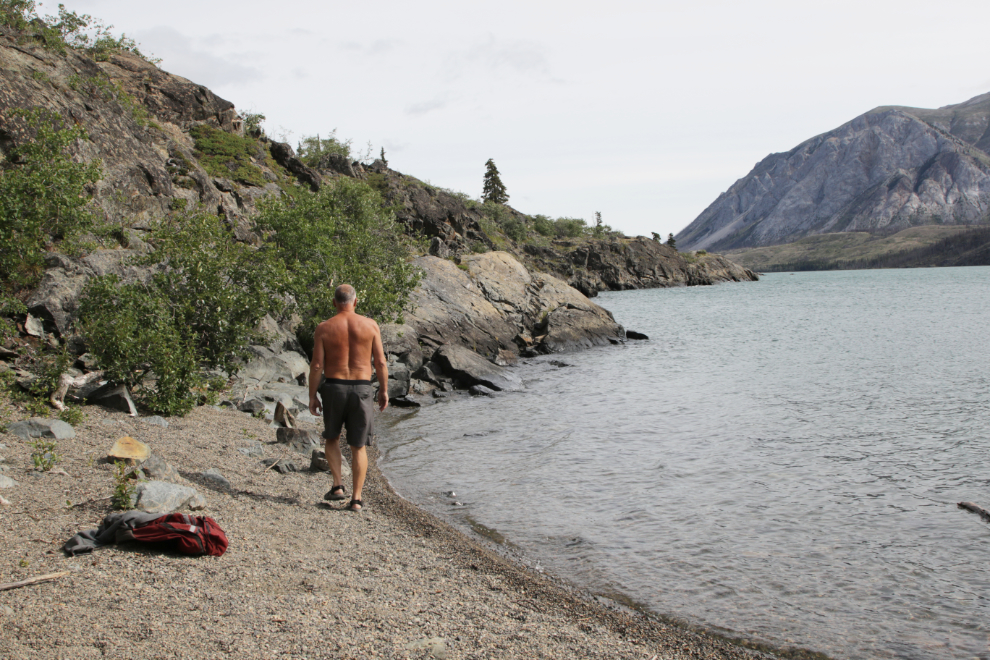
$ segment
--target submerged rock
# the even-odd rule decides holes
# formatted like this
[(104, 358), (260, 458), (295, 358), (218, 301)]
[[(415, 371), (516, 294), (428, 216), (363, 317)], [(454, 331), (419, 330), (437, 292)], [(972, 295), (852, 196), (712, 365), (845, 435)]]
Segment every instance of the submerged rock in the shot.
[(469, 349), (459, 345), (450, 344), (438, 348), (432, 359), (441, 366), (445, 373), (459, 380), (466, 386), (481, 385), (497, 391), (515, 391), (524, 389), (521, 379), (507, 368), (495, 365)]

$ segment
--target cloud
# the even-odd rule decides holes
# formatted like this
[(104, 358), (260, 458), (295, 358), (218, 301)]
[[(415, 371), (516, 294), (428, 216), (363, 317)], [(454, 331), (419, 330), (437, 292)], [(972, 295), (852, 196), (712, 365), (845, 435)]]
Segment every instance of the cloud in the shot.
[(235, 60), (216, 55), (201, 47), (190, 38), (170, 27), (160, 26), (139, 32), (136, 36), (144, 51), (153, 53), (157, 57), (162, 58), (162, 69), (183, 76), (198, 84), (213, 88), (234, 84), (256, 82), (263, 79), (264, 75), (259, 69), (242, 64)]
[(509, 73), (515, 75), (523, 74), (543, 78), (550, 78), (550, 68), (542, 45), (537, 42), (526, 40), (498, 40), (490, 33), (485, 40), (462, 50), (451, 53), (447, 59), (448, 74), (453, 77), (460, 77), (466, 75), (468, 69), (483, 69), (496, 73)]
[(403, 45), (404, 41), (400, 39), (380, 39), (369, 43), (363, 43), (351, 41), (340, 44), (340, 47), (349, 51), (361, 53), (365, 55), (373, 56), (386, 54)]
[(437, 110), (443, 109), (449, 103), (443, 99), (437, 98), (435, 99), (410, 105), (406, 107), (405, 112), (407, 115), (416, 116), (421, 116)]

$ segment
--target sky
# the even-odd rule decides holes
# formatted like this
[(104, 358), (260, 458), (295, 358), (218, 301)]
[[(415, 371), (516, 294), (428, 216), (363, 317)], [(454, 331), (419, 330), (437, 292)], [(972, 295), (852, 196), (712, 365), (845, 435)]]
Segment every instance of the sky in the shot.
[[(391, 168), (441, 187), (480, 197), (486, 160), (494, 159), (510, 197), (509, 204), (524, 213), (592, 219), (597, 210), (605, 223), (629, 235), (676, 234), (767, 154), (786, 150), (882, 104), (939, 108), (990, 91), (990, 3), (985, 0), (833, 0), (829, 2), (677, 0), (586, 2), (578, 0), (481, 2), (428, 0), (397, 2), (173, 0), (165, 4), (117, 0), (63, 0), (70, 10), (93, 15), (139, 41), (143, 51), (162, 58), (161, 68), (207, 86), (244, 112), (264, 113), (266, 133), (296, 146), (300, 138), (334, 131), (359, 155), (384, 149)], [(56, 2), (46, 2), (39, 13), (54, 13)]]

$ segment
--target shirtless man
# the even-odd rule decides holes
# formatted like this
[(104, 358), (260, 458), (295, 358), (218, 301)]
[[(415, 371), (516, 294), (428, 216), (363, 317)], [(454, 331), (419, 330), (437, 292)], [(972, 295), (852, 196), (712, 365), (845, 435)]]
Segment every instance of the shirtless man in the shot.
[[(355, 313), (356, 293), (352, 286), (344, 283), (335, 289), (334, 302), (337, 312), (333, 317), (319, 324), (314, 335), (314, 348), (309, 377), (310, 413), (324, 416), (325, 455), (331, 468), (333, 485), (324, 500), (346, 500), (341, 474), (342, 456), (339, 442), (342, 426), (347, 427), (347, 441), (352, 453), (353, 494), (348, 508), (356, 512), (362, 509), (362, 491), (368, 464), (366, 446), (372, 435), (373, 391), (371, 376), (373, 359), (379, 387), (378, 400), (379, 412), (388, 406), (388, 372), (379, 327), (375, 321)], [(324, 374), (326, 378), (321, 387), (321, 378)]]

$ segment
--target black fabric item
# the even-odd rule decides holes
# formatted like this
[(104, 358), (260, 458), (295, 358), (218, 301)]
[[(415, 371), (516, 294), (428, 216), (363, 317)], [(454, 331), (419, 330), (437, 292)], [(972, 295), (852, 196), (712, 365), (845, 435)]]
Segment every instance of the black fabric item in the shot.
[(128, 531), (162, 517), (160, 513), (148, 513), (137, 511), (109, 514), (98, 529), (80, 532), (67, 541), (63, 547), (63, 551), (70, 556), (90, 552), (98, 547), (115, 544), (118, 534)]

